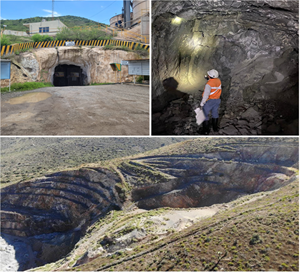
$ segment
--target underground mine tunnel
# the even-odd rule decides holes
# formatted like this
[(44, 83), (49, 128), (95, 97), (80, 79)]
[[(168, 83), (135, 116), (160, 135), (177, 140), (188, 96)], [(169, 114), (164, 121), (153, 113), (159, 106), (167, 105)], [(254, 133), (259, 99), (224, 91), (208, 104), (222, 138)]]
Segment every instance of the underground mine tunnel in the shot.
[(152, 39), (153, 43), (152, 64), (152, 106), (153, 134), (162, 135), (174, 135), (199, 134), (199, 127), (196, 123), (194, 110), (201, 100), (202, 92), (207, 81), (204, 77), (208, 70), (215, 69), (219, 72), (222, 85), (221, 105), (219, 109), (219, 135), (298, 135), (298, 103), (299, 75), (298, 66), (299, 60), (298, 9), (298, 1), (269, 1), (265, 0), (253, 1), (207, 1), (154, 1), (152, 7)]
[(63, 64), (61, 65), (57, 65), (54, 72), (53, 79), (53, 85), (56, 86), (82, 86), (84, 81), (83, 79), (84, 77), (83, 71), (82, 71), (81, 67), (75, 65), (71, 65)]

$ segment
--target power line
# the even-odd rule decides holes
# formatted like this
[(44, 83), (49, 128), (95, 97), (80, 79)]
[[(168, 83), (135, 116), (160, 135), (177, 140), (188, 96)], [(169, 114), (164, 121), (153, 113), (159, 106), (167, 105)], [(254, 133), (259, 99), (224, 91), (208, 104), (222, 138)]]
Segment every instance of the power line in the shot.
[(109, 5), (103, 9), (101, 11), (90, 17), (89, 18), (89, 19), (97, 15), (103, 11), (110, 6), (115, 2), (117, 1), (118, 0), (114, 1)]

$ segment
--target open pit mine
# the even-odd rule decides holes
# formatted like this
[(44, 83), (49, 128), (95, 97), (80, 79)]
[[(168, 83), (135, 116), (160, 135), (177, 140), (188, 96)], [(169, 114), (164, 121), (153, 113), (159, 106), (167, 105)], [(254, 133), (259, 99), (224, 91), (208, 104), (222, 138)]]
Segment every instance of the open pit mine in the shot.
[[(279, 138), (267, 139), (235, 139), (228, 140), (214, 139), (206, 142), (201, 139), (191, 140), (166, 147), (131, 158), (113, 160), (105, 166), (95, 164), (87, 165), (77, 169), (63, 171), (16, 183), (1, 189), (1, 237), (7, 244), (13, 246), (18, 270), (58, 271), (75, 270), (83, 271), (96, 270), (207, 270), (216, 265), (217, 269), (235, 270), (242, 264), (243, 269), (250, 270), (279, 269), (283, 262), (288, 266), (289, 270), (294, 270), (299, 258), (292, 257), (298, 252), (297, 226), (298, 222), (298, 160), (299, 156), (298, 139)], [(192, 251), (188, 247), (194, 245), (194, 241), (186, 243), (187, 239), (196, 239), (198, 244)], [(235, 226), (235, 233), (228, 229)], [(255, 261), (246, 263), (250, 257)], [(226, 238), (230, 238), (230, 242), (225, 244)], [(270, 237), (277, 238), (275, 243)], [(189, 244), (180, 248), (182, 243)], [(244, 230), (246, 234), (238, 233)], [(284, 262), (285, 257), (289, 262)]]

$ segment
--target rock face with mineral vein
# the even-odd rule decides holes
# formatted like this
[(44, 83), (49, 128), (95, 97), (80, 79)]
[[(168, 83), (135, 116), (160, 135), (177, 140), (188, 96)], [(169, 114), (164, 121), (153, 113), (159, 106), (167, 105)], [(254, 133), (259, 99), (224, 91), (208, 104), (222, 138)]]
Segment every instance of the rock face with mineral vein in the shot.
[[(162, 113), (154, 115), (154, 129), (159, 134), (196, 134), (196, 131), (189, 128), (176, 129), (175, 125), (167, 131), (160, 128), (159, 120), (169, 123), (172, 116), (161, 116), (173, 109), (173, 115), (190, 123), (186, 116), (179, 116), (174, 113), (174, 107), (164, 112), (171, 99), (163, 85), (163, 81), (169, 78), (174, 78), (178, 83), (178, 90), (192, 95), (199, 100), (200, 96), (199, 90), (203, 90), (206, 81), (204, 77), (207, 71), (213, 68), (218, 70), (222, 81), (222, 98), (221, 111), (223, 119), (220, 127), (225, 129), (219, 134), (298, 134), (298, 129), (293, 130), (291, 124), (297, 127), (298, 111), (298, 17), (298, 1), (269, 1), (265, 0), (251, 1), (155, 1), (152, 8), (153, 20), (152, 40), (153, 44), (152, 81), (153, 111)], [(241, 114), (250, 109), (258, 113), (259, 117), (253, 116), (255, 123), (250, 124), (251, 118), (245, 118), (247, 125), (238, 124), (236, 118), (241, 119)]]

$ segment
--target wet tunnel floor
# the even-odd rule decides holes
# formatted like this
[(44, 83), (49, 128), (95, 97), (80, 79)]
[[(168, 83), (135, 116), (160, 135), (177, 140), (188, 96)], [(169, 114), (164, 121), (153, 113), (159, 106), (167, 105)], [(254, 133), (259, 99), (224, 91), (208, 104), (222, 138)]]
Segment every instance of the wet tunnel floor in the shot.
[(53, 85), (56, 86), (82, 86), (83, 84), (83, 75), (82, 70), (79, 66), (71, 65), (58, 65), (55, 69), (55, 71), (53, 77)]

